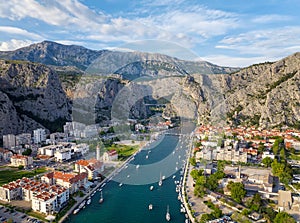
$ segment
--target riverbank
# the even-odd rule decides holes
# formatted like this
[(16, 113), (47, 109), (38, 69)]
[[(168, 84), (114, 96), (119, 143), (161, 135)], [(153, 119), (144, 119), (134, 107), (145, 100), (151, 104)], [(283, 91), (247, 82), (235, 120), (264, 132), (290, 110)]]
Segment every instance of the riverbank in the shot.
[[(66, 214), (57, 222), (62, 223), (67, 219), (70, 214), (73, 214), (73, 212), (83, 201), (88, 199), (93, 193), (104, 185), (104, 183), (106, 183), (111, 180), (112, 176), (113, 177), (125, 167), (134, 157), (134, 156), (142, 150), (143, 146), (141, 146), (138, 150), (124, 161), (119, 164), (105, 179), (97, 184), (96, 187), (91, 190), (86, 194), (82, 197), (75, 200), (77, 201), (66, 213)], [(151, 141), (147, 143), (148, 146), (151, 142)]]
[(193, 142), (192, 144), (193, 138), (193, 133), (191, 133), (190, 138), (189, 152), (188, 153), (187, 159), (184, 170), (183, 182), (182, 185), (183, 185), (181, 189), (181, 196), (183, 199), (183, 204), (188, 215), (189, 219), (192, 223), (195, 223), (195, 219), (192, 213), (191, 212), (191, 208), (189, 204), (188, 203), (188, 196), (186, 192), (187, 188), (187, 180), (189, 176), (189, 170), (190, 166), (189, 159), (191, 157), (193, 148)]

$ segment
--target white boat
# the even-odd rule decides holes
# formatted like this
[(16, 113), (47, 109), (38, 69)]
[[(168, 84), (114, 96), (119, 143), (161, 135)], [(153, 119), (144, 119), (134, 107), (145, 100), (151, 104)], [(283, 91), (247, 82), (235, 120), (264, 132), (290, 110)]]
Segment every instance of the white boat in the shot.
[(165, 180), (166, 177), (164, 176), (162, 176), (162, 180)]
[(78, 208), (74, 210), (73, 213), (74, 215), (78, 213), (80, 210), (79, 208)]
[(137, 165), (136, 168), (137, 169), (141, 166), (139, 165)]
[(121, 187), (123, 184), (124, 183), (120, 183), (119, 186)]
[(100, 200), (99, 198), (99, 203), (102, 203), (104, 201), (102, 192), (101, 190)]
[(148, 209), (151, 210), (153, 209), (153, 205), (151, 204), (149, 204)]
[(146, 155), (146, 159), (148, 159), (148, 155)]
[(79, 206), (79, 209), (83, 208), (85, 206), (86, 202), (87, 201), (83, 201)]
[(172, 178), (175, 179), (176, 177), (174, 174)]
[(150, 185), (150, 190), (151, 192), (154, 188), (153, 184), (151, 187)]
[(160, 178), (158, 184), (160, 186), (162, 186), (162, 178), (160, 173)]
[(87, 205), (91, 204), (91, 199), (89, 198), (86, 203)]
[(167, 206), (166, 220), (169, 221), (171, 220), (171, 217), (169, 211), (169, 206)]

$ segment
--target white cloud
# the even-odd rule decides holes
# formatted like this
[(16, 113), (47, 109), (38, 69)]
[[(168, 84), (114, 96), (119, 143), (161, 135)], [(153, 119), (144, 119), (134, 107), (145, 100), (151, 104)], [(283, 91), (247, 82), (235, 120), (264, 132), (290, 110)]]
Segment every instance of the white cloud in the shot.
[(190, 38), (194, 42), (200, 42), (210, 37), (225, 34), (229, 30), (239, 27), (239, 22), (236, 14), (230, 13), (218, 10), (211, 10), (204, 7), (198, 6), (186, 6), (188, 7), (178, 8), (179, 9), (167, 8), (167, 12), (161, 12), (160, 14), (154, 15), (139, 19), (139, 21), (152, 27), (158, 27), (162, 30), (164, 30), (177, 35), (177, 37), (182, 37), (186, 39)]
[(17, 49), (23, 47), (27, 46), (34, 43), (33, 41), (29, 40), (22, 40), (12, 39), (10, 40), (5, 42), (1, 42), (0, 45), (0, 51), (8, 51)]
[(14, 36), (17, 35), (25, 37), (32, 39), (36, 39), (39, 40), (43, 38), (40, 35), (33, 33), (27, 31), (27, 30), (15, 27), (7, 26), (0, 26), (0, 32), (8, 34), (13, 34)]
[(293, 53), (296, 51), (300, 51), (299, 45), (300, 33), (300, 27), (295, 26), (293, 27), (285, 27), (273, 29), (260, 30), (256, 30), (240, 34), (235, 36), (231, 36), (224, 38), (216, 48), (223, 49), (228, 49), (236, 51), (244, 55), (253, 55), (262, 56), (266, 57), (273, 58), (283, 57)]
[(204, 60), (221, 66), (238, 67), (245, 67), (249, 66), (253, 64), (266, 62), (269, 61), (275, 61), (280, 59), (282, 58), (278, 58), (260, 57), (237, 57), (225, 55), (208, 55), (200, 58)]
[(269, 23), (276, 22), (289, 21), (293, 19), (291, 16), (281, 15), (273, 14), (269, 14), (271, 15), (264, 15), (255, 17), (252, 21), (255, 23)]

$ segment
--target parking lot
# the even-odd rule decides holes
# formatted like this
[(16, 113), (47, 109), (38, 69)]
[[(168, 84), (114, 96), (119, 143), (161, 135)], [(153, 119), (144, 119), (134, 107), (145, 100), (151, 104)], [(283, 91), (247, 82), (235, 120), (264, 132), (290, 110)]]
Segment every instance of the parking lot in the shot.
[(3, 206), (0, 206), (0, 222), (6, 222), (10, 219), (15, 223), (23, 223), (28, 222), (35, 223), (42, 222), (42, 221), (35, 218), (29, 216), (25, 214), (14, 210), (10, 210), (10, 209)]

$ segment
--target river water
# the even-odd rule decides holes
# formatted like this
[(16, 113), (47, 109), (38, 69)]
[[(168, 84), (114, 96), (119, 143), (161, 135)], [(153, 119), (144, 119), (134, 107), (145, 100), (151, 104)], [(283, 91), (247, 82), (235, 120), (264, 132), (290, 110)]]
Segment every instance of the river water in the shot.
[[(188, 149), (189, 135), (182, 136), (176, 135), (162, 135), (158, 140), (142, 149), (119, 173), (114, 176), (101, 188), (104, 200), (105, 201), (99, 205), (100, 192), (98, 191), (92, 198), (92, 203), (75, 215), (72, 215), (65, 221), (71, 223), (99, 222), (110, 223), (154, 223), (167, 222), (165, 218), (168, 205), (171, 218), (170, 222), (179, 223), (185, 222), (185, 214), (180, 212), (181, 203), (178, 199), (178, 195), (175, 182), (180, 180), (183, 166), (186, 161), (186, 153)], [(165, 178), (161, 186), (157, 185), (160, 178)], [(153, 204), (153, 210), (148, 209), (149, 204)], [(153, 186), (153, 191), (150, 190), (150, 186)]]

